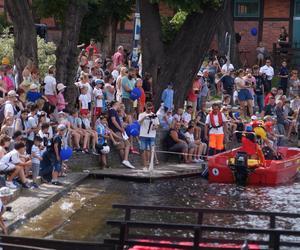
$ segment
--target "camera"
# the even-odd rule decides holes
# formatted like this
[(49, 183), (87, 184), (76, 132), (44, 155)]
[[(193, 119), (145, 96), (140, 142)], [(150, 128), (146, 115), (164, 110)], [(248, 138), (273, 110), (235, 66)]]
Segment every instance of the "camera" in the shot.
[(157, 118), (157, 115), (155, 114), (151, 114), (153, 115), (147, 116), (151, 119), (153, 119)]

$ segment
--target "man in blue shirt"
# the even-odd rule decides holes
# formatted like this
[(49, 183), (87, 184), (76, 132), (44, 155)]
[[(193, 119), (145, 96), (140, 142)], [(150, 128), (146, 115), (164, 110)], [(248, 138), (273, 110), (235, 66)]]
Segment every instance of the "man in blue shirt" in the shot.
[(134, 110), (133, 109), (133, 102), (130, 98), (130, 94), (133, 89), (134, 89), (135, 85), (135, 70), (134, 68), (130, 68), (128, 71), (128, 75), (124, 76), (121, 81), (122, 89), (122, 102), (125, 106), (125, 113), (128, 114), (132, 114)]

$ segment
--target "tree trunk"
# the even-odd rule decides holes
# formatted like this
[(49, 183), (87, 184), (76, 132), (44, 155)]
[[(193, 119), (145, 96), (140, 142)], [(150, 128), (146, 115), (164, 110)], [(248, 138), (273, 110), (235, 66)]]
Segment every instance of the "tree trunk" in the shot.
[(231, 1), (226, 1), (224, 7), (224, 13), (223, 18), (222, 18), (220, 23), (217, 28), (218, 50), (221, 55), (227, 55), (228, 49), (227, 45), (226, 47), (225, 36), (226, 32), (228, 32), (231, 36), (231, 45), (230, 50), (231, 48), (230, 59), (231, 63), (237, 68), (241, 67), (241, 62), (240, 57), (239, 48), (236, 42), (235, 36), (234, 21), (233, 19), (231, 7), (232, 7)]
[(108, 18), (107, 25), (105, 25), (104, 36), (104, 40), (102, 44), (102, 48), (105, 56), (111, 56), (114, 54), (116, 45), (116, 36), (117, 30), (118, 20), (112, 16), (111, 16)]
[(162, 40), (161, 23), (159, 11), (159, 7), (157, 3), (152, 4), (147, 0), (141, 0), (140, 4), (141, 20), (141, 39), (142, 57), (143, 73), (150, 73), (153, 79), (153, 93), (156, 97), (156, 87), (158, 83), (157, 79), (159, 74), (162, 61), (161, 60), (164, 56), (164, 46)]
[(22, 80), (22, 72), (24, 68), (27, 64), (29, 60), (33, 62), (38, 67), (37, 50), (37, 36), (31, 12), (30, 7), (27, 0), (5, 0), (5, 5), (9, 15), (13, 23), (15, 40), (14, 41), (14, 62), (17, 68), (19, 79), (19, 84)]
[(174, 103), (176, 107), (182, 107), (192, 83), (193, 78), (198, 71), (204, 58), (204, 56), (208, 50), (223, 13), (223, 9), (214, 10), (210, 9), (206, 10), (202, 13), (193, 13), (189, 14), (186, 20), (181, 28), (172, 44), (163, 51), (163, 45), (161, 37), (161, 30), (160, 19), (157, 5), (151, 4), (146, 0), (142, 0), (141, 9), (142, 33), (143, 68), (145, 72), (150, 72), (154, 77), (154, 89), (155, 93), (154, 98), (154, 103), (157, 109), (160, 104), (161, 93), (167, 86), (167, 82), (174, 82), (174, 91), (175, 89)]
[(88, 10), (87, 5), (84, 1), (76, 0), (70, 0), (68, 7), (65, 14), (65, 20), (63, 24), (61, 40), (57, 48), (56, 53), (57, 58), (56, 63), (56, 77), (58, 82), (64, 83), (67, 87), (65, 94), (66, 100), (69, 103), (67, 108), (71, 109), (75, 107), (77, 95), (77, 89), (74, 84), (78, 67), (78, 62), (77, 60), (79, 53), (77, 46), (79, 38), (80, 29), (83, 18), (87, 11)]

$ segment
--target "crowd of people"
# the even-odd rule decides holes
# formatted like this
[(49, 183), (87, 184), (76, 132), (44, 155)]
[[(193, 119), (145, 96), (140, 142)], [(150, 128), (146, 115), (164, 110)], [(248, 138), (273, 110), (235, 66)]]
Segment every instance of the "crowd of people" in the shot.
[[(61, 155), (62, 150), (69, 148), (78, 153), (99, 155), (102, 167), (109, 167), (107, 156), (113, 146), (119, 151), (122, 165), (131, 169), (136, 168), (129, 162), (129, 154), (141, 154), (144, 170), (148, 170), (151, 149), (156, 143), (156, 132), (159, 128), (168, 132), (163, 141), (166, 150), (179, 153), (185, 163), (199, 163), (207, 160), (207, 156), (213, 155), (224, 151), (229, 142), (233, 140), (236, 131), (244, 131), (245, 124), (259, 120), (265, 121), (268, 126), (267, 131), (273, 142), (272, 146), (285, 144), (284, 136), (291, 140), (294, 133), (298, 133), (300, 98), (300, 83), (296, 69), (289, 72), (287, 64), (284, 60), (279, 72), (273, 70), (271, 58), (265, 58), (263, 66), (254, 65), (250, 68), (238, 69), (228, 61), (220, 59), (216, 56), (210, 58), (203, 63), (201, 68), (191, 83), (184, 107), (174, 108), (174, 91), (172, 83), (166, 83), (166, 87), (161, 96), (161, 107), (155, 112), (152, 100), (152, 77), (147, 73), (141, 76), (140, 61), (131, 61), (132, 56), (125, 53), (124, 48), (120, 45), (112, 58), (102, 58), (93, 38), (89, 46), (80, 52), (78, 58), (79, 67), (75, 84), (77, 91), (76, 104), (70, 108), (64, 97), (65, 85), (56, 81), (55, 66), (49, 65), (48, 73), (44, 78), (40, 78), (38, 69), (30, 61), (22, 73), (22, 82), (18, 84), (12, 67), (4, 57), (0, 70), (0, 93), (1, 97), (0, 118), (1, 127), (0, 144), (0, 171), (5, 174), (6, 187), (16, 188), (20, 185), (26, 188), (32, 187), (38, 188), (37, 177), (41, 176), (43, 181), (60, 186), (59, 177), (65, 175), (68, 167)], [(275, 87), (272, 81), (275, 76), (279, 79), (279, 84)], [(137, 99), (131, 96), (139, 90)], [(134, 147), (138, 141), (139, 149)], [(28, 178), (32, 178), (32, 182), (28, 183)], [(129, 131), (138, 130), (137, 134)], [(220, 101), (213, 101), (216, 97)]]

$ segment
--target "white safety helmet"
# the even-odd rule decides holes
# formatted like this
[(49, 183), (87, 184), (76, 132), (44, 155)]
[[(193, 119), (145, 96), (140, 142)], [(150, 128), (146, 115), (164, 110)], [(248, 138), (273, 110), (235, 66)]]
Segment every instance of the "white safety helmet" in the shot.
[(104, 154), (108, 154), (110, 152), (110, 148), (107, 144), (106, 146), (103, 146), (102, 150), (101, 148), (101, 153)]

